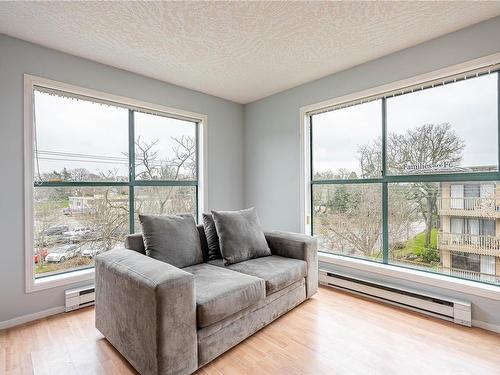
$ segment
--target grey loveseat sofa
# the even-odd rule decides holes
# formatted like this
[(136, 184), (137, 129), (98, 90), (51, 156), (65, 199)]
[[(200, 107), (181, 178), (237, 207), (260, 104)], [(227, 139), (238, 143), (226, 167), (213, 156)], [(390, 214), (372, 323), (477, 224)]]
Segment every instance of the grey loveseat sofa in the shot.
[[(131, 364), (140, 374), (190, 374), (310, 297), (317, 291), (318, 281), (317, 241), (309, 236), (283, 232), (266, 232), (265, 236), (272, 254), (266, 257), (252, 259), (224, 267), (221, 260), (206, 262), (181, 269), (146, 256), (141, 234), (128, 236), (125, 243), (126, 249), (116, 249), (96, 256), (96, 327), (108, 340)], [(206, 260), (207, 244), (203, 226), (198, 226), (203, 252)]]

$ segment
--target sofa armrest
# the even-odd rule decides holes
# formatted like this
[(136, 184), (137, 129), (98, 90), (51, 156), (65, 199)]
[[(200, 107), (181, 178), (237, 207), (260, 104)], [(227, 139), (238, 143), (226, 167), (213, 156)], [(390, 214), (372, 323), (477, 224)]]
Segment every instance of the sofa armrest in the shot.
[(289, 232), (275, 231), (265, 232), (266, 240), (271, 250), (272, 254), (292, 258), (303, 260), (307, 262), (306, 291), (306, 297), (308, 298), (317, 292), (318, 284), (318, 264), (317, 239), (311, 236)]
[(98, 255), (95, 259), (95, 284), (96, 296), (95, 321), (96, 327), (108, 340), (133, 366), (140, 374), (186, 374), (194, 372), (198, 368), (197, 353), (196, 306), (193, 275), (173, 266), (128, 249), (116, 249)]

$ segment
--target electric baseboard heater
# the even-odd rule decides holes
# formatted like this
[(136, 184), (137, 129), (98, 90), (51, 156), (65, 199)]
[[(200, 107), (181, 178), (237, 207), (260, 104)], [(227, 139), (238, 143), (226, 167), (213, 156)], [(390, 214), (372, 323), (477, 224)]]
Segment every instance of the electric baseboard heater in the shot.
[(320, 284), (332, 287), (360, 295), (380, 301), (439, 318), (470, 327), (471, 325), (471, 303), (431, 294), (385, 283), (375, 282), (360, 278), (346, 275), (335, 272), (320, 270), (319, 275)]
[(88, 286), (67, 290), (65, 292), (65, 312), (73, 311), (74, 310), (93, 305), (95, 304), (95, 288), (93, 284)]

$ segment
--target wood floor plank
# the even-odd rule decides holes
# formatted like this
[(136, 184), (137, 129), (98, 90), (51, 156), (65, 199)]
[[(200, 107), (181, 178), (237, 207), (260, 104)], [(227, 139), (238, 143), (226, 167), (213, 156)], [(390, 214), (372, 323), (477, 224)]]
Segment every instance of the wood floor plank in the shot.
[[(468, 328), (355, 296), (328, 288), (321, 287), (317, 295), (199, 370), (196, 375), (271, 374), (299, 375), (304, 374), (406, 374), (438, 375), (455, 374), (500, 375), (500, 335), (475, 328)], [(129, 364), (94, 327), (94, 308), (87, 308), (70, 313), (57, 315), (0, 332), (0, 375), (48, 374), (52, 375), (137, 374)]]

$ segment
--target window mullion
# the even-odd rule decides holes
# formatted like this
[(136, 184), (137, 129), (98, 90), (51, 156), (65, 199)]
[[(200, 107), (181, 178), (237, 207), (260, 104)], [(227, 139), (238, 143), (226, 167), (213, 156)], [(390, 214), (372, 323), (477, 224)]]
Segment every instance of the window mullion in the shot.
[(130, 185), (126, 182), (118, 181), (34, 181), (34, 187), (101, 187), (122, 186), (126, 186)]
[(129, 108), (128, 126), (129, 140), (128, 138), (129, 146), (129, 232), (134, 234), (135, 230), (135, 204), (134, 193), (135, 171), (135, 134), (134, 111)]
[(308, 125), (309, 131), (309, 167), (310, 189), (309, 187), (310, 193), (310, 213), (309, 211), (310, 218), (309, 222), (310, 228), (310, 234), (314, 236), (314, 228), (313, 224), (314, 216), (314, 206), (313, 183), (314, 180), (313, 175), (313, 115), (308, 115), (309, 123), (309, 127)]
[(138, 187), (143, 186), (197, 186), (198, 184), (198, 180), (135, 180), (129, 184), (132, 186)]
[[(196, 181), (200, 181), (199, 180), (199, 169), (200, 171), (199, 164), (199, 141), (200, 137), (199, 136), (200, 126), (199, 122), (196, 122), (195, 141), (196, 148), (195, 150), (196, 154), (195, 159), (196, 157)], [(198, 224), (199, 222), (199, 186), (198, 182), (197, 182), (195, 188), (195, 213), (196, 211), (195, 219)]]
[(497, 79), (497, 140), (498, 148), (497, 146), (498, 158), (498, 169), (497, 169), (500, 173), (500, 71), (496, 71)]
[(386, 141), (387, 137), (386, 114), (386, 100), (384, 97), (381, 104), (382, 106), (382, 158), (381, 173), (384, 180), (382, 184), (382, 239), (383, 261), (384, 264), (387, 264), (389, 259), (389, 252), (388, 209), (388, 184), (385, 180), (387, 168), (386, 163)]
[(389, 258), (389, 236), (388, 225), (389, 227), (388, 218), (388, 183), (383, 181), (382, 186), (382, 241), (383, 259), (383, 263), (387, 265)]
[(381, 174), (382, 178), (385, 178), (387, 169), (386, 162), (386, 154), (387, 156), (386, 147), (387, 132), (386, 109), (386, 98), (381, 99), (382, 111), (382, 140), (381, 145), (382, 149), (381, 162)]

